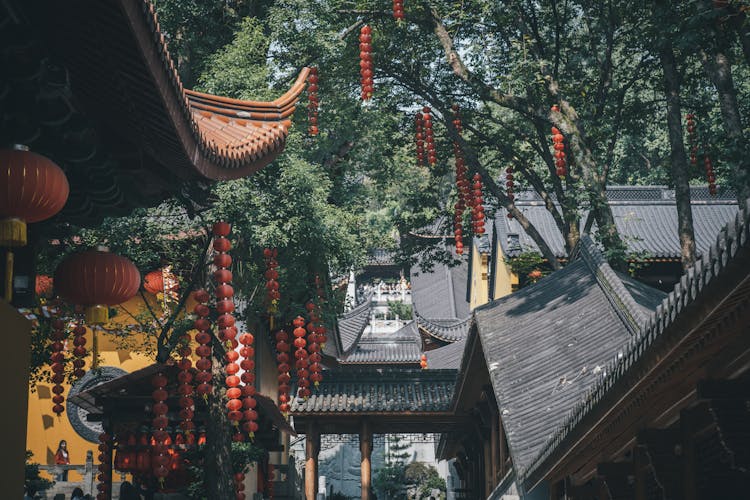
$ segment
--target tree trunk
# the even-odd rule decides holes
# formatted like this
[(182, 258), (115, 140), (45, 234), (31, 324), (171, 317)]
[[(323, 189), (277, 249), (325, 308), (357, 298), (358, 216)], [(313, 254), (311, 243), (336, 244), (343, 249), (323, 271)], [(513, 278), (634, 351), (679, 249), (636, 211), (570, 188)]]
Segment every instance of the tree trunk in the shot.
[(214, 354), (212, 368), (213, 390), (208, 402), (209, 410), (209, 418), (206, 424), (206, 436), (205, 485), (208, 498), (224, 499), (235, 498), (235, 494), (231, 456), (232, 429), (226, 415), (226, 410), (224, 402), (224, 382), (223, 360)]
[[(750, 155), (743, 134), (743, 128), (737, 100), (737, 93), (733, 81), (730, 61), (726, 53), (726, 45), (723, 33), (719, 33), (714, 26), (710, 24), (709, 31), (713, 39), (705, 50), (701, 50), (700, 54), (704, 69), (717, 91), (719, 99), (719, 104), (723, 120), (723, 126), (730, 142), (729, 149), (729, 162), (740, 206), (742, 206), (750, 196)], [(705, 5), (710, 6), (710, 2), (703, 1)]]
[(680, 240), (681, 256), (683, 269), (686, 269), (694, 263), (696, 256), (688, 170), (688, 160), (684, 148), (681, 117), (680, 88), (680, 77), (677, 69), (671, 40), (665, 37), (661, 41), (659, 49), (659, 55), (664, 77), (667, 112), (668, 135), (671, 149), (670, 155), (672, 176), (675, 186), (675, 194), (678, 219), (678, 232)]

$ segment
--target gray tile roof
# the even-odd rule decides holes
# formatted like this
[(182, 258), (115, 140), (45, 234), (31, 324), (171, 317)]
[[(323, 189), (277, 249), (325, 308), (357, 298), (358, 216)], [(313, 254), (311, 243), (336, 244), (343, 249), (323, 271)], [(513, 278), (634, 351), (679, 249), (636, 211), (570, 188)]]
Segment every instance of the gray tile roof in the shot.
[(388, 364), (403, 363), (418, 364), (421, 356), (421, 347), (415, 321), (411, 321), (395, 332), (391, 333), (383, 333), (362, 335), (352, 351), (339, 359), (339, 363), (346, 364), (366, 363), (375, 364)]
[(348, 369), (327, 370), (323, 381), (307, 401), (297, 397), (292, 403), (292, 413), (300, 414), (323, 413), (364, 413), (387, 412), (444, 412), (449, 411), (455, 384), (456, 370), (426, 370), (389, 367), (382, 369), (365, 368), (355, 369), (349, 366)]
[[(646, 187), (609, 187), (607, 193), (617, 227), (629, 250), (648, 258), (661, 258), (680, 259), (679, 239), (677, 232), (677, 215), (674, 198), (674, 191), (660, 186)], [(713, 241), (719, 229), (736, 215), (738, 207), (732, 192), (724, 192), (715, 198), (709, 196), (705, 188), (696, 187), (691, 190), (696, 245), (699, 253), (705, 252)], [(519, 193), (516, 205), (535, 226), (558, 258), (566, 257), (563, 237), (540, 199), (532, 192)], [(515, 255), (524, 250), (534, 250), (538, 247), (523, 230), (516, 220), (507, 218), (507, 211), (502, 208), (497, 210), (493, 226), (504, 255)], [(584, 210), (582, 217), (582, 222), (588, 213)]]
[(427, 360), (427, 366), (428, 370), (437, 369), (452, 369), (457, 370), (460, 368), (465, 348), (466, 340), (462, 339), (447, 345), (426, 352)]
[(410, 273), (410, 279), (412, 291), (412, 301), (415, 313), (423, 318), (427, 318), (431, 320), (447, 319), (466, 319), (470, 314), (469, 305), (466, 299), (468, 272), (468, 262), (465, 258), (459, 266), (450, 267), (441, 263), (436, 263), (431, 271), (422, 271), (418, 264), (412, 267)]
[(418, 326), (432, 336), (446, 342), (455, 342), (466, 338), (468, 333), (471, 321), (471, 317), (469, 316), (463, 319), (440, 319), (430, 320), (417, 315), (416, 318)]
[(745, 255), (750, 244), (750, 199), (741, 212), (720, 231), (709, 248), (682, 277), (675, 287), (650, 316), (641, 334), (632, 340), (624, 347), (622, 355), (611, 361), (605, 367), (605, 376), (599, 378), (583, 400), (576, 405), (555, 428), (553, 433), (530, 465), (519, 477), (521, 482), (536, 472), (564, 439), (585, 417), (617, 382), (627, 374), (636, 361), (647, 353), (656, 340), (678, 320), (682, 311), (703, 298), (707, 286), (727, 277), (727, 269), (738, 252)]
[[(516, 472), (526, 469), (555, 431), (558, 424), (585, 396), (601, 377), (601, 369), (623, 352), (629, 340), (641, 330), (646, 318), (642, 305), (633, 298), (618, 276), (609, 266), (589, 238), (584, 236), (572, 257), (572, 261), (568, 266), (517, 292), (476, 309), (474, 320), (499, 406)], [(596, 321), (591, 320), (592, 311), (596, 312)], [(661, 292), (655, 291), (644, 295), (650, 296)]]
[(362, 333), (369, 322), (371, 316), (372, 304), (371, 298), (373, 294), (369, 294), (363, 302), (350, 311), (342, 315), (338, 319), (338, 330), (341, 342), (343, 352), (350, 350), (354, 345)]

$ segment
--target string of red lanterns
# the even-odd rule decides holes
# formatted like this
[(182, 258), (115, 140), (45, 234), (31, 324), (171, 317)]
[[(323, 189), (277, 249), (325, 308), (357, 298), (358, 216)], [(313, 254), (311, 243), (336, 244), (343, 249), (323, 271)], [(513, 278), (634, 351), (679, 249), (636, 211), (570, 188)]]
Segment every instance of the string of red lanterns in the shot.
[(258, 428), (258, 415), (256, 411), (257, 402), (254, 397), (256, 393), (255, 382), (255, 364), (254, 359), (255, 351), (253, 346), (254, 342), (254, 337), (251, 333), (245, 332), (240, 337), (240, 343), (243, 347), (239, 350), (243, 358), (240, 365), (244, 371), (241, 377), (243, 384), (242, 391), (243, 425), (243, 429), (248, 435), (250, 439), (253, 439)]
[(279, 278), (277, 257), (278, 253), (276, 249), (265, 248), (263, 252), (266, 265), (266, 270), (264, 274), (266, 281), (266, 306), (269, 317), (269, 328), (272, 332), (274, 328), (274, 318), (278, 311), (278, 304), (280, 299), (280, 295), (278, 279)]
[(161, 487), (164, 488), (164, 481), (169, 473), (168, 467), (170, 462), (168, 440), (172, 441), (166, 430), (169, 424), (167, 416), (168, 412), (168, 407), (167, 403), (168, 395), (166, 388), (168, 382), (167, 378), (163, 373), (159, 372), (152, 377), (151, 382), (153, 389), (152, 393), (153, 405), (152, 410), (154, 417), (152, 421), (154, 443), (153, 448), (154, 456), (152, 462), (153, 475), (158, 478)]
[(416, 149), (417, 165), (422, 167), (425, 163), (424, 133), (423, 122), (423, 116), (421, 112), (417, 112), (415, 116), (415, 130), (416, 128), (415, 137)]
[(420, 358), (420, 367), (423, 369), (427, 369), (428, 364), (427, 362), (427, 358), (426, 354), (423, 353)]
[(98, 449), (99, 453), (98, 458), (99, 463), (97, 467), (98, 472), (97, 477), (97, 500), (108, 500), (110, 497), (111, 475), (112, 461), (109, 433), (103, 432), (98, 436), (99, 442)]
[(717, 188), (715, 182), (716, 178), (715, 175), (712, 161), (709, 155), (706, 153), (704, 156), (704, 164), (706, 176), (707, 179), (709, 192), (711, 196), (716, 196), (717, 192)]
[[(211, 371), (212, 363), (211, 357), (212, 353), (211, 345), (212, 337), (209, 332), (211, 325), (209, 318), (210, 309), (207, 304), (210, 299), (208, 292), (203, 289), (195, 291), (194, 298), (199, 303), (195, 306), (194, 311), (197, 317), (194, 323), (194, 327), (198, 332), (195, 336), (195, 340), (199, 344), (195, 351), (198, 358), (196, 362), (196, 369), (198, 370), (195, 376), (195, 380), (198, 384), (195, 389), (195, 393), (201, 396), (206, 400), (212, 389), (211, 385), (212, 375)], [(227, 263), (223, 256), (230, 257), (222, 253), (222, 258), (218, 260), (216, 255), (213, 262), (220, 260), (228, 264), (231, 260)]]
[[(233, 298), (234, 292), (232, 285), (232, 274), (228, 266), (218, 265), (213, 277), (215, 284), (214, 294), (216, 298), (216, 310), (219, 315), (217, 321), (220, 337), (224, 344), (226, 351), (224, 358), (226, 375), (225, 379), (227, 403), (227, 417), (235, 429), (232, 439), (241, 442), (244, 438), (239, 429), (239, 424), (243, 417), (242, 389), (240, 387), (241, 380), (238, 374), (241, 367), (237, 363), (240, 354), (235, 350), (238, 345), (235, 319), (232, 313), (235, 309)], [(230, 233), (231, 227), (227, 222), (221, 221), (214, 224), (212, 230), (214, 237), (213, 247), (216, 255), (227, 255), (231, 247), (231, 242), (227, 237)], [(224, 264), (221, 258), (218, 264)]]
[(308, 341), (307, 345), (307, 349), (309, 356), (309, 377), (315, 387), (319, 386), (320, 381), (322, 381), (322, 367), (320, 363), (322, 359), (320, 352), (320, 346), (318, 342), (318, 338), (317, 331), (319, 319), (315, 303), (311, 301), (307, 305), (309, 320), (307, 327), (308, 334), (307, 337)]
[(308, 353), (306, 349), (306, 337), (305, 321), (302, 316), (297, 316), (293, 321), (294, 328), (293, 333), (294, 337), (295, 355), (295, 365), (297, 369), (297, 376), (298, 396), (307, 399), (311, 393), (309, 387), (310, 383), (308, 377), (309, 377), (308, 366), (309, 366)]
[[(454, 236), (457, 254), (462, 255), (464, 250), (463, 239), (463, 216), (469, 194), (468, 191), (469, 185), (466, 176), (466, 169), (464, 156), (460, 144), (456, 139), (453, 143), (455, 161), (456, 179), (456, 184), (458, 192), (458, 197), (454, 207)], [(458, 104), (452, 106), (453, 116), (453, 125), (458, 135), (462, 133), (462, 124), (460, 116)]]
[(244, 482), (245, 480), (245, 476), (244, 472), (240, 471), (233, 475), (233, 480), (235, 488), (235, 500), (245, 500), (246, 496), (244, 492), (245, 486)]
[[(178, 366), (179, 370), (178, 375), (178, 390), (180, 411), (179, 412), (180, 421), (179, 425), (182, 430), (190, 436), (195, 428), (195, 424), (192, 420), (194, 416), (194, 402), (193, 398), (194, 390), (193, 383), (194, 377), (191, 371), (192, 366), (192, 362), (190, 358), (192, 351), (190, 346), (192, 339), (190, 334), (187, 330), (180, 338), (182, 345), (179, 352), (181, 356)], [(197, 304), (194, 309), (194, 312), (200, 311), (199, 317), (206, 317), (208, 314), (208, 307), (203, 304)]]
[(404, 0), (393, 0), (393, 16), (396, 21), (399, 22), (403, 21), (405, 17), (404, 12)]
[[(554, 153), (556, 173), (560, 178), (564, 178), (567, 174), (567, 166), (565, 150), (564, 137), (560, 130), (554, 126), (551, 129)], [(559, 106), (554, 105), (550, 108), (552, 112), (560, 112)]]
[(282, 329), (276, 332), (277, 365), (278, 373), (278, 395), (279, 409), (285, 416), (290, 412), (291, 389), (290, 384), (291, 378), (290, 374), (289, 355), (290, 350), (289, 337), (288, 333)]
[(482, 185), (481, 176), (479, 173), (475, 173), (473, 177), (473, 203), (472, 218), (474, 234), (481, 235), (485, 233), (485, 220), (484, 207), (482, 195)]
[(372, 55), (372, 29), (367, 25), (361, 26), (359, 38), (361, 85), (361, 97), (363, 101), (367, 101), (372, 97), (374, 89), (374, 79)]
[(423, 117), (422, 121), (424, 130), (427, 159), (428, 165), (433, 166), (437, 164), (437, 158), (434, 140), (433, 125), (432, 121), (431, 110), (429, 106), (423, 106)]
[(64, 346), (64, 342), (67, 336), (65, 330), (65, 322), (59, 318), (55, 318), (52, 322), (52, 343), (51, 347), (52, 353), (50, 357), (50, 366), (52, 373), (51, 381), (53, 382), (52, 392), (54, 395), (52, 399), (53, 405), (53, 412), (59, 416), (63, 413), (65, 409), (63, 405), (64, 399), (62, 382), (64, 381), (65, 358), (63, 352)]
[(308, 88), (307, 86), (308, 98), (308, 122), (309, 126), (308, 131), (309, 135), (313, 136), (318, 135), (319, 131), (318, 124), (318, 110), (319, 106), (318, 91), (318, 85), (319, 79), (317, 67), (311, 67), (307, 78)]

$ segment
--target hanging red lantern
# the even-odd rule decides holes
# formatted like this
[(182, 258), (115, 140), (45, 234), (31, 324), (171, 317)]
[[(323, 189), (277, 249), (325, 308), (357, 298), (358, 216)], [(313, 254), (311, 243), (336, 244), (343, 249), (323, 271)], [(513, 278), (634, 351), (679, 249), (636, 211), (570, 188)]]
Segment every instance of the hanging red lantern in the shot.
[(70, 255), (57, 268), (54, 279), (58, 293), (66, 300), (71, 303), (86, 306), (86, 321), (90, 324), (103, 324), (109, 321), (109, 307), (123, 303), (136, 295), (140, 286), (140, 273), (133, 263), (126, 258), (109, 252), (105, 247), (100, 247), (96, 250), (89, 250)]
[(198, 290), (193, 296), (200, 302), (193, 308), (197, 318), (194, 322), (194, 327), (198, 332), (195, 337), (196, 342), (199, 344), (195, 352), (198, 358), (196, 362), (197, 373), (195, 375), (196, 387), (194, 392), (206, 399), (211, 391), (211, 382), (212, 376), (211, 369), (212, 365), (211, 356), (212, 352), (211, 345), (212, 337), (209, 331), (212, 326), (208, 317), (210, 313), (209, 307), (206, 305), (209, 300), (209, 294), (204, 290)]
[(415, 136), (417, 163), (418, 166), (423, 166), (425, 163), (424, 133), (423, 122), (423, 116), (421, 112), (418, 112), (415, 116), (415, 127), (416, 131)]
[(297, 371), (297, 375), (298, 395), (306, 399), (310, 395), (309, 388), (309, 372), (307, 369), (309, 365), (308, 357), (308, 353), (305, 348), (307, 343), (305, 337), (306, 336), (305, 321), (303, 317), (299, 316), (293, 320), (294, 330), (293, 329), (295, 352), (295, 364)]
[(0, 187), (0, 207), (0, 246), (7, 247), (4, 295), (6, 301), (11, 303), (13, 287), (13, 254), (10, 248), (27, 245), (27, 223), (34, 223), (48, 219), (58, 213), (66, 203), (69, 193), (69, 185), (65, 174), (54, 162), (43, 156), (30, 152), (26, 146), (16, 145), (11, 149), (0, 149)]
[(244, 500), (246, 497), (244, 493), (245, 485), (244, 486), (245, 474), (242, 472), (238, 472), (233, 475), (234, 484), (235, 488), (235, 500)]
[(427, 359), (426, 354), (422, 354), (420, 358), (420, 365), (422, 369), (427, 369)]
[(708, 154), (704, 154), (704, 164), (708, 185), (709, 192), (711, 196), (717, 196), (717, 188), (715, 182), (716, 178), (715, 177), (712, 161)]
[(318, 135), (319, 131), (318, 124), (318, 109), (319, 105), (318, 94), (318, 84), (319, 80), (317, 67), (311, 67), (307, 78), (308, 88), (307, 86), (308, 98), (308, 129), (309, 135), (313, 136)]
[(404, 0), (393, 0), (393, 16), (397, 22), (401, 22), (405, 19), (404, 10)]
[(98, 448), (99, 454), (97, 458), (99, 463), (97, 467), (98, 471), (97, 478), (97, 500), (107, 500), (110, 494), (112, 463), (112, 452), (109, 433), (101, 433), (99, 436), (99, 443)]
[(275, 336), (276, 340), (277, 358), (277, 369), (279, 374), (278, 379), (278, 396), (279, 410), (286, 415), (290, 411), (289, 400), (290, 387), (289, 384), (290, 378), (289, 374), (290, 368), (289, 362), (290, 360), (289, 356), (290, 346), (288, 341), (289, 337), (286, 331), (280, 329)]
[(255, 365), (254, 356), (255, 352), (253, 348), (254, 336), (250, 333), (245, 333), (240, 336), (239, 342), (243, 346), (239, 352), (243, 357), (241, 367), (244, 371), (241, 377), (243, 383), (242, 394), (243, 398), (238, 409), (242, 409), (243, 430), (253, 439), (255, 431), (258, 429), (257, 423), (258, 415), (255, 409), (257, 403), (254, 397), (256, 393), (255, 382)]
[[(454, 206), (454, 237), (456, 248), (457, 255), (463, 255), (463, 214), (467, 203), (468, 193), (468, 183), (466, 180), (466, 167), (462, 149), (460, 144), (457, 140), (453, 140), (453, 145), (455, 161), (456, 177), (456, 184), (458, 191), (458, 195), (457, 200)], [(459, 137), (462, 132), (462, 124), (459, 112), (459, 108), (457, 104), (452, 104), (453, 119), (452, 123)]]
[(476, 172), (473, 178), (474, 183), (473, 186), (474, 202), (472, 214), (473, 227), (475, 235), (482, 235), (485, 231), (485, 222), (484, 207), (482, 195), (482, 188), (481, 175)]
[(85, 336), (87, 331), (85, 327), (79, 323), (73, 329), (74, 338), (73, 341), (74, 348), (73, 349), (73, 354), (75, 358), (73, 361), (73, 376), (77, 379), (79, 379), (85, 375), (85, 371), (83, 368), (85, 365), (85, 358), (87, 354), (86, 346), (86, 338)]
[(167, 403), (168, 393), (166, 389), (168, 379), (163, 373), (156, 373), (151, 380), (151, 384), (154, 389), (152, 393), (153, 404), (152, 409), (154, 417), (152, 421), (153, 433), (153, 443), (152, 450), (153, 454), (152, 463), (153, 474), (158, 478), (161, 488), (164, 488), (164, 481), (169, 473), (168, 465), (170, 461), (169, 448), (171, 441), (167, 429), (169, 422), (167, 415), (169, 410)]
[(276, 249), (264, 248), (264, 258), (266, 265), (266, 269), (264, 276), (266, 279), (266, 310), (269, 316), (269, 329), (272, 331), (274, 327), (275, 316), (278, 312), (278, 306), (280, 298), (279, 284), (278, 281), (279, 276), (278, 269), (278, 263), (276, 259), (278, 254)]
[(367, 101), (372, 97), (374, 89), (374, 81), (372, 57), (372, 29), (367, 25), (363, 25), (360, 30), (359, 40), (360, 58), (361, 88), (361, 97), (363, 101)]
[(51, 349), (52, 353), (50, 357), (50, 368), (52, 372), (51, 380), (53, 384), (52, 391), (54, 395), (52, 398), (53, 405), (53, 412), (59, 416), (64, 412), (65, 408), (63, 405), (64, 400), (62, 383), (64, 380), (65, 358), (63, 352), (64, 346), (64, 342), (67, 336), (65, 332), (65, 322), (59, 318), (52, 319), (52, 329), (51, 338), (52, 342)]
[(555, 161), (556, 173), (560, 178), (564, 178), (567, 174), (567, 166), (565, 150), (564, 137), (563, 135), (557, 127), (553, 126), (551, 129)]
[(434, 142), (433, 126), (430, 106), (423, 106), (423, 124), (425, 139), (427, 158), (427, 162), (430, 166), (434, 166), (437, 162), (436, 150)]
[(317, 328), (319, 319), (316, 310), (316, 306), (312, 301), (307, 304), (309, 319), (307, 327), (308, 334), (307, 339), (307, 347), (309, 367), (310, 379), (316, 388), (322, 380), (322, 371), (320, 349), (318, 342)]
[(164, 285), (162, 273), (163, 272), (159, 269), (147, 273), (144, 277), (143, 284), (144, 289), (148, 292), (152, 294), (162, 293), (164, 290)]

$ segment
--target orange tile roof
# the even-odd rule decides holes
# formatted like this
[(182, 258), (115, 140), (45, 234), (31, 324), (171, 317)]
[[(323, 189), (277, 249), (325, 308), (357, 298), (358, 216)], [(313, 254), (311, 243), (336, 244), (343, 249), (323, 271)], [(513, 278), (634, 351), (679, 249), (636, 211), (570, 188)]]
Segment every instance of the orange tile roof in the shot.
[[(212, 180), (222, 180), (244, 177), (266, 166), (283, 150), (291, 123), (291, 118), (300, 95), (305, 88), (309, 68), (303, 68), (292, 87), (283, 95), (274, 101), (245, 101), (184, 89), (172, 59), (169, 55), (165, 38), (161, 31), (154, 7), (150, 0), (141, 0), (142, 12), (152, 35), (153, 47), (163, 65), (180, 105), (184, 119), (188, 121), (199, 155), (192, 155), (195, 166), (206, 177)], [(132, 24), (137, 24), (134, 2), (121, 0), (124, 9)], [(185, 144), (189, 152), (194, 144)]]

